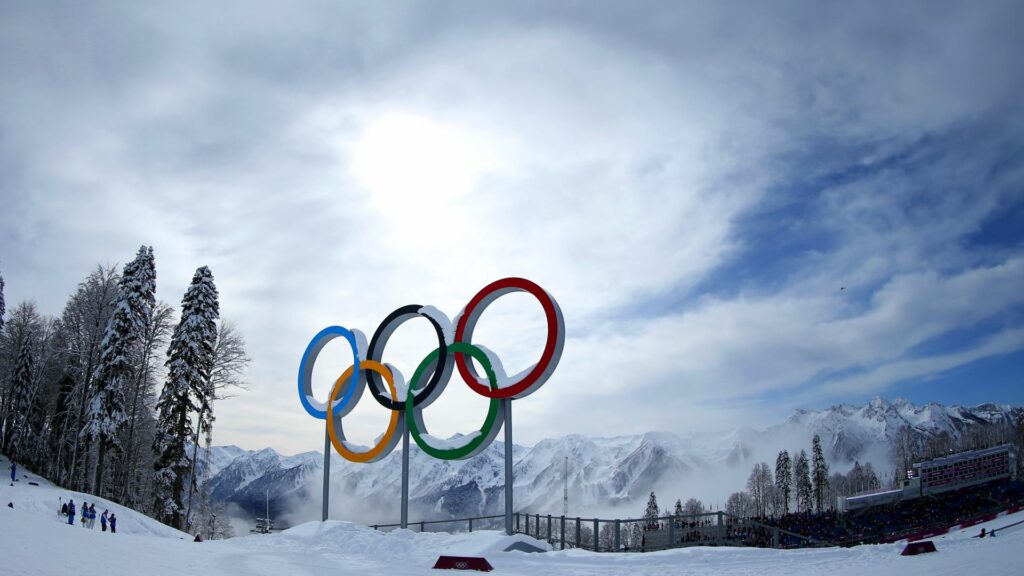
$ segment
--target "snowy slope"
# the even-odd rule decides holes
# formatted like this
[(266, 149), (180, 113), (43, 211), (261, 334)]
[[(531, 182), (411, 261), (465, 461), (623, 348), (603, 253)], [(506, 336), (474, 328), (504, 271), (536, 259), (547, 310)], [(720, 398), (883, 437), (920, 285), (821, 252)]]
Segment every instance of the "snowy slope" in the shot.
[[(118, 520), (117, 527), (119, 533), (142, 535), (160, 538), (192, 538), (187, 534), (167, 526), (145, 515), (123, 506), (89, 494), (71, 491), (55, 486), (45, 479), (38, 477), (32, 472), (19, 467), (17, 476), (18, 480), (13, 487), (9, 484), (9, 462), (5, 456), (0, 456), (0, 467), (5, 473), (5, 482), (0, 482), (0, 501), (5, 507), (10, 502), (15, 508), (3, 508), (7, 511), (26, 514), (34, 518), (44, 519), (47, 523), (66, 524), (66, 520), (59, 517), (60, 504), (73, 498), (78, 514), (76, 521), (81, 518), (81, 507), (84, 501), (95, 505), (97, 512), (97, 519), (93, 530), (82, 528), (80, 523), (65, 528), (84, 532), (101, 533), (99, 517), (105, 509), (116, 515)], [(0, 563), (0, 573), (3, 573), (2, 561)], [(39, 486), (34, 486), (29, 483), (34, 481)]]
[[(14, 508), (0, 507), (0, 532), (3, 536), (0, 572), (22, 576), (73, 574), (77, 576), (179, 576), (183, 574), (258, 576), (345, 574), (387, 574), (393, 576), (438, 574), (430, 568), (439, 554), (484, 555), (501, 575), (601, 575), (661, 576), (665, 574), (797, 576), (821, 575), (926, 576), (950, 574), (985, 576), (1020, 573), (1019, 549), (1024, 545), (1024, 529), (1009, 529), (995, 538), (977, 539), (964, 531), (936, 540), (939, 553), (913, 557), (901, 557), (901, 544), (789, 551), (700, 547), (644, 554), (608, 554), (573, 550), (533, 554), (501, 551), (509, 538), (497, 532), (476, 532), (469, 534), (417, 533), (401, 530), (385, 533), (347, 522), (308, 523), (278, 534), (242, 537), (229, 540), (195, 543), (177, 531), (156, 529), (152, 521), (121, 508), (117, 515), (128, 520), (116, 535), (61, 524), (50, 505), (62, 491), (51, 486), (29, 487), (24, 479), (14, 487), (0, 484), (0, 498), (14, 503)], [(1013, 516), (991, 522), (987, 529), (1017, 521)]]

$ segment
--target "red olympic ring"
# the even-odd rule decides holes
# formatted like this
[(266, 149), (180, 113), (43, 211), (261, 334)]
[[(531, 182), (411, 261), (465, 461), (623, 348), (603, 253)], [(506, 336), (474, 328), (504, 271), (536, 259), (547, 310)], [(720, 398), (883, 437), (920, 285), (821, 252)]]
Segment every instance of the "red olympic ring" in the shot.
[(507, 384), (499, 388), (492, 388), (487, 381), (482, 381), (471, 362), (467, 362), (464, 354), (455, 354), (456, 365), (463, 379), (474, 392), (488, 398), (497, 399), (512, 398), (517, 399), (527, 396), (539, 388), (551, 376), (559, 361), (564, 344), (564, 321), (558, 304), (544, 289), (532, 281), (522, 278), (511, 277), (498, 280), (486, 286), (473, 297), (457, 319), (454, 341), (470, 343), (476, 324), (486, 307), (502, 296), (514, 292), (526, 292), (535, 297), (543, 308), (547, 325), (547, 336), (544, 349), (538, 363), (516, 382)]

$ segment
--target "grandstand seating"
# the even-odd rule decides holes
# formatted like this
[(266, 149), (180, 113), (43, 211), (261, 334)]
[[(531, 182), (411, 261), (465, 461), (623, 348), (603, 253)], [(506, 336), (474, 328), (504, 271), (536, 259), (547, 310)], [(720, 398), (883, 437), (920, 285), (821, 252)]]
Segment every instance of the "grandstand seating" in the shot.
[[(1024, 504), (1024, 482), (1001, 480), (981, 485), (886, 505), (876, 506), (841, 515), (831, 511), (819, 514), (788, 514), (780, 518), (758, 518), (760, 522), (816, 539), (846, 545), (892, 541), (932, 529), (955, 526), (980, 516), (1007, 509), (1011, 506)], [(767, 531), (762, 529), (761, 533), (751, 534), (747, 545), (768, 546), (771, 542), (765, 538)], [(802, 546), (805, 542), (783, 535), (782, 546)]]

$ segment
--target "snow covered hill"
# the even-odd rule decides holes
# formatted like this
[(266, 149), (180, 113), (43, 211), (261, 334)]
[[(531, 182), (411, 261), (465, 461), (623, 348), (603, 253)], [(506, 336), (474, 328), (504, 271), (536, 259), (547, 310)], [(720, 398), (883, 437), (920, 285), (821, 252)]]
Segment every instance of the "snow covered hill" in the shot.
[[(809, 450), (813, 434), (820, 435), (833, 471), (848, 471), (854, 460), (869, 461), (883, 474), (890, 469), (888, 445), (900, 428), (909, 427), (919, 436), (927, 437), (946, 432), (956, 439), (971, 427), (1013, 421), (1022, 408), (987, 404), (971, 408), (930, 404), (918, 407), (902, 399), (889, 403), (877, 397), (864, 406), (842, 405), (819, 411), (799, 410), (784, 422), (763, 430), (742, 429), (726, 435), (683, 435), (661, 432), (609, 438), (593, 438), (577, 435), (546, 439), (531, 447), (514, 446), (516, 509), (557, 515), (562, 510), (563, 476), (567, 467), (571, 514), (615, 514), (620, 516), (637, 515), (651, 490), (657, 491), (667, 505), (676, 498), (696, 497), (708, 503), (723, 502), (729, 493), (742, 489), (752, 464), (763, 460), (773, 465), (778, 450)], [(211, 484), (213, 499), (233, 503), (252, 515), (262, 515), (268, 493), (272, 515), (292, 524), (319, 517), (322, 455), (313, 451), (287, 458), (268, 448), (250, 453), (230, 445), (211, 449)], [(496, 441), (480, 455), (468, 461), (447, 462), (431, 459), (414, 446), (411, 455), (410, 499), (413, 517), (440, 518), (499, 513), (502, 505), (504, 443)], [(381, 462), (369, 465), (352, 464), (334, 455), (332, 461), (332, 490), (343, 518), (375, 523), (396, 521), (400, 480), (400, 451), (396, 451)]]
[[(68, 530), (81, 531), (106, 536), (114, 536), (109, 533), (101, 533), (99, 517), (105, 509), (117, 516), (117, 535), (130, 534), (173, 539), (193, 538), (187, 534), (163, 524), (132, 509), (89, 494), (63, 489), (19, 466), (17, 474), (18, 481), (12, 487), (8, 481), (0, 482), (0, 499), (5, 507), (10, 502), (14, 507), (4, 509), (58, 524), (64, 523)], [(60, 517), (61, 503), (74, 500), (78, 512), (77, 521), (81, 518), (81, 507), (85, 501), (96, 506), (97, 518), (93, 529), (82, 528), (80, 522), (73, 526), (66, 526), (66, 519)], [(6, 456), (0, 455), (0, 467), (5, 473), (4, 479), (9, 479), (9, 462)], [(0, 558), (0, 574), (7, 567)], [(7, 543), (10, 539), (4, 538), (4, 552), (8, 551)], [(10, 535), (6, 529), (3, 534)]]
[(117, 535), (65, 524), (56, 514), (58, 498), (93, 501), (92, 495), (70, 493), (43, 482), (31, 487), (28, 481), (38, 481), (29, 474), (12, 487), (0, 482), (0, 573), (33, 576), (72, 574), (79, 576), (174, 576), (198, 574), (216, 576), (259, 576), (343, 574), (385, 574), (401, 576), (437, 574), (431, 567), (440, 554), (485, 556), (498, 573), (510, 575), (604, 575), (659, 576), (666, 574), (795, 576), (830, 575), (920, 576), (942, 574), (989, 576), (1015, 573), (1019, 567), (1019, 550), (1024, 544), (1024, 525), (1002, 530), (996, 538), (970, 538), (981, 529), (1003, 528), (1022, 519), (1023, 512), (935, 540), (939, 553), (913, 557), (899, 556), (902, 544), (785, 551), (760, 549), (698, 547), (643, 554), (615, 554), (570, 550), (534, 554), (501, 551), (509, 544), (509, 537), (494, 531), (452, 534), (404, 531), (380, 532), (353, 523), (337, 521), (307, 523), (277, 534), (249, 536), (194, 544), (189, 536), (161, 525), (137, 513), (97, 499), (97, 507), (113, 508), (122, 520)]

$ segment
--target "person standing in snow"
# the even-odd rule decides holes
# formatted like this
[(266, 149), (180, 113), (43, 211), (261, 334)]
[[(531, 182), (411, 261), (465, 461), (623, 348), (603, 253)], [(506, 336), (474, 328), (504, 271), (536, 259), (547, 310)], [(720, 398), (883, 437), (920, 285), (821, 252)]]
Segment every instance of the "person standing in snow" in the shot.
[(112, 513), (109, 518), (111, 533), (116, 533), (116, 514)]
[(109, 511), (105, 510), (104, 511), (101, 517), (101, 531), (104, 532), (107, 530), (108, 512)]
[(81, 522), (83, 528), (86, 527), (87, 519), (88, 521), (89, 506), (87, 502), (83, 501), (82, 507)]
[(16, 464), (12, 459), (10, 468), (11, 474), (11, 486), (13, 486), (15, 481), (16, 481), (16, 474), (17, 466)]
[(74, 522), (75, 512), (76, 514), (75, 505), (73, 499), (69, 499), (67, 511), (68, 511), (68, 524), (73, 526)]
[(89, 524), (89, 528), (92, 529), (94, 528), (96, 516), (96, 512), (95, 505), (91, 503), (89, 514), (90, 519)]

